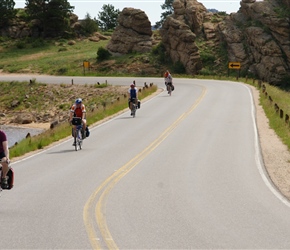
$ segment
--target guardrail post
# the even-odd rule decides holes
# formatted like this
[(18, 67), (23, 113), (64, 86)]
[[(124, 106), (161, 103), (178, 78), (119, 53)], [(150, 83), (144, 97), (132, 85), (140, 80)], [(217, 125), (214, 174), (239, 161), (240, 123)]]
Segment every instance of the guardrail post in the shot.
[(289, 115), (287, 114), (285, 114), (285, 121), (288, 125), (289, 121)]
[(284, 110), (280, 109), (280, 118), (283, 118), (283, 111)]
[(275, 102), (274, 107), (277, 114), (279, 111), (279, 107)]

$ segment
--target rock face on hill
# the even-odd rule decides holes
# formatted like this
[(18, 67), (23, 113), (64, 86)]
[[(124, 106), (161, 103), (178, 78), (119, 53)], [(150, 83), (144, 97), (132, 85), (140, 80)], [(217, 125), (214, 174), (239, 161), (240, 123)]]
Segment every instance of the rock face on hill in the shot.
[(202, 25), (205, 13), (207, 12), (206, 8), (195, 0), (190, 1), (182, 0), (177, 0), (173, 2), (174, 14), (167, 18), (163, 24), (160, 32), (164, 46), (167, 52), (171, 59), (174, 63), (181, 62), (185, 68), (187, 74), (196, 74), (202, 67), (201, 61), (198, 48), (195, 43), (196, 35), (200, 33), (202, 29)]
[(124, 8), (120, 14), (118, 18), (118, 25), (115, 30), (107, 47), (108, 50), (114, 53), (126, 54), (132, 52), (147, 52), (151, 51), (152, 47), (152, 40), (151, 36), (152, 36), (151, 24), (147, 16), (144, 11), (138, 9), (130, 8)]
[[(175, 0), (173, 4), (174, 13), (166, 19), (160, 31), (161, 32), (162, 40), (168, 54), (174, 62), (180, 62), (185, 66), (187, 74), (196, 74), (202, 67), (199, 54), (199, 50), (195, 44), (196, 37), (202, 35), (207, 41), (207, 46), (217, 47), (226, 46), (229, 61), (240, 62), (241, 68), (244, 72), (250, 72), (259, 78), (273, 84), (279, 83), (283, 77), (289, 77), (290, 67), (290, 24), (288, 16), (283, 15), (285, 8), (290, 7), (290, 2), (286, 0), (281, 1), (275, 0), (262, 1), (250, 0), (242, 0), (240, 3), (240, 8), (237, 13), (233, 13), (219, 21), (219, 15), (207, 12), (206, 8), (202, 4), (195, 0)], [(226, 64), (228, 62), (218, 62)]]
[(261, 79), (273, 84), (277, 83), (290, 72), (290, 27), (289, 18), (281, 16), (278, 12), (282, 12), (286, 5), (277, 4), (281, 1), (269, 0), (270, 1), (257, 2), (254, 0), (242, 0), (239, 11), (230, 15), (218, 25), (218, 30), (227, 45), (229, 61), (241, 61), (242, 69), (251, 71)]

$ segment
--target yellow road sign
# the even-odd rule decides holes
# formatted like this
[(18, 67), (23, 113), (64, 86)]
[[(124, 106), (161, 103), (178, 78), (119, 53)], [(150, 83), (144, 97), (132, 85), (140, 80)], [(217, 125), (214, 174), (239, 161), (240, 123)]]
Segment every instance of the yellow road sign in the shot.
[(86, 61), (83, 61), (83, 67), (86, 68), (90, 68), (90, 62)]
[(240, 69), (241, 67), (241, 66), (240, 62), (229, 62), (228, 66), (230, 70), (231, 69)]

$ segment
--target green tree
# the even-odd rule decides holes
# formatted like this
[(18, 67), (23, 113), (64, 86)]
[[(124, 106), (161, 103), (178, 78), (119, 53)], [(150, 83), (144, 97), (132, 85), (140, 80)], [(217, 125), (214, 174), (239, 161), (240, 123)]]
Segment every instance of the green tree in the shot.
[(30, 19), (35, 19), (39, 21), (37, 25), (40, 32), (45, 36), (56, 36), (61, 35), (65, 32), (69, 30), (69, 18), (74, 8), (75, 7), (71, 6), (67, 0), (26, 0), (26, 6), (28, 14)]
[(85, 34), (92, 34), (94, 32), (98, 31), (98, 24), (96, 18), (92, 19), (89, 13), (87, 13), (84, 20), (81, 23), (82, 26)]
[(113, 5), (109, 4), (104, 4), (100, 13), (99, 11), (98, 18), (98, 23), (100, 28), (104, 31), (111, 30), (116, 28), (118, 24), (118, 22), (117, 20), (120, 13), (120, 11), (119, 9), (115, 9)]
[(16, 10), (15, 12), (14, 8), (15, 4), (14, 0), (0, 0), (0, 27), (4, 27), (8, 24), (11, 19), (15, 17)]
[(161, 13), (161, 17), (160, 15), (161, 20), (157, 22), (156, 22), (154, 27), (158, 29), (159, 28), (160, 28), (166, 19), (169, 15), (173, 14), (174, 11), (173, 6), (173, 1), (175, 0), (165, 0), (165, 3), (161, 5), (162, 10), (165, 10), (165, 12)]

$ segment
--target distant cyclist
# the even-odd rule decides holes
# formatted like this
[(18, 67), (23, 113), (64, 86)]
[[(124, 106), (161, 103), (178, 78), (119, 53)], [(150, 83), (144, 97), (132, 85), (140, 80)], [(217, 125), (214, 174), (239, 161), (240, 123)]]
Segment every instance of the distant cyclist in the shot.
[(2, 172), (1, 187), (2, 189), (6, 189), (9, 187), (8, 183), (8, 179), (7, 174), (9, 170), (9, 166), (8, 165), (10, 161), (9, 158), (9, 153), (8, 142), (7, 137), (4, 131), (0, 130), (0, 157), (2, 168)]
[[(136, 82), (134, 81), (135, 82), (131, 84), (129, 90), (128, 89), (129, 97), (129, 107), (132, 112), (132, 103), (136, 103), (134, 104), (138, 105), (138, 90), (134, 83)], [(131, 115), (133, 115), (132, 113), (131, 111)]]
[[(82, 119), (82, 122), (83, 130), (82, 132), (84, 139), (86, 135), (85, 130), (86, 132), (86, 110), (85, 106), (82, 102), (82, 100), (83, 99), (80, 98), (76, 99), (74, 104), (71, 106), (70, 115), (69, 121), (72, 122), (72, 118), (74, 117), (78, 117)], [(74, 132), (76, 131), (76, 127), (74, 124)]]
[[(172, 77), (169, 71), (167, 70), (164, 75), (165, 84), (168, 91), (168, 87), (167, 87), (168, 85), (171, 89), (173, 85), (172, 81)], [(169, 94), (169, 91), (168, 92)]]

